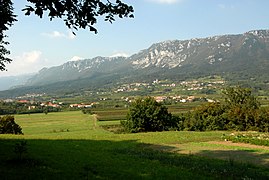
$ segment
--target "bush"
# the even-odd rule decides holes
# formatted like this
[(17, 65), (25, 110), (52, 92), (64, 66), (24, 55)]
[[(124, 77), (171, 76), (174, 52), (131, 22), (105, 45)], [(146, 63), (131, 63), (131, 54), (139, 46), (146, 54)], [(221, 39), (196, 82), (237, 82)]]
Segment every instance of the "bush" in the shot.
[(127, 120), (125, 121), (121, 121), (121, 123), (127, 132), (140, 132), (157, 131), (161, 131), (168, 130), (171, 128), (176, 127), (176, 119), (172, 118), (172, 114), (168, 112), (168, 110), (165, 106), (160, 103), (156, 102), (156, 100), (152, 97), (149, 97), (145, 98), (139, 98), (134, 101), (131, 105), (127, 114)]
[(81, 110), (83, 114), (88, 114), (92, 115), (93, 114), (91, 110), (92, 109), (85, 108)]
[(181, 130), (203, 131), (208, 130), (222, 130), (253, 131), (257, 131), (268, 132), (269, 128), (269, 109), (261, 108), (259, 103), (256, 98), (252, 95), (250, 90), (245, 88), (236, 87), (234, 88), (228, 88), (223, 92), (226, 97), (224, 103), (209, 103), (198, 107), (191, 112), (184, 114), (178, 124), (178, 129)]
[(17, 124), (16, 124), (14, 120), (14, 116), (2, 116), (4, 117), (0, 117), (0, 134), (23, 134), (22, 132), (22, 128)]

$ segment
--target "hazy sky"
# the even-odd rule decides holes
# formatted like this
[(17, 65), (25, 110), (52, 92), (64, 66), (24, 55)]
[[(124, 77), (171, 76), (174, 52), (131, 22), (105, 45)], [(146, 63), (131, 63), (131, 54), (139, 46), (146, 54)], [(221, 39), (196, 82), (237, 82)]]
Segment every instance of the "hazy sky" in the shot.
[(26, 73), (36, 72), (44, 67), (49, 67), (62, 64), (68, 61), (101, 56), (131, 55), (149, 47), (151, 44), (167, 40), (182, 40), (227, 34), (240, 34), (251, 30), (264, 29), (269, 29), (269, 0), (122, 0), (126, 3), (133, 6), (135, 11), (135, 19), (118, 19), (112, 24), (105, 22), (100, 18), (96, 26), (98, 30), (98, 34), (94, 34), (88, 30), (79, 30), (74, 37), (70, 30), (65, 26), (63, 21), (59, 19), (55, 19), (51, 21), (46, 17), (41, 19), (33, 15), (29, 16), (25, 16), (21, 9), (25, 8), (26, 0), (14, 0), (15, 12), (18, 16), (18, 21), (10, 29), (7, 33), (9, 37), (5, 40), (10, 42), (8, 49), (12, 51), (10, 56), (14, 61), (7, 66), (8, 72), (0, 72), (0, 76), (14, 75)]

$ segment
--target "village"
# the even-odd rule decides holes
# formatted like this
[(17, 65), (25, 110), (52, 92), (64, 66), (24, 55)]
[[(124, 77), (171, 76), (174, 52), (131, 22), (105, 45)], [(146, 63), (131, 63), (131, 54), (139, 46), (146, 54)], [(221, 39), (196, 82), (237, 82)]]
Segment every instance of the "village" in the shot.
[(104, 91), (100, 92), (98, 91), (85, 95), (81, 95), (81, 98), (75, 98), (71, 101), (67, 101), (63, 98), (50, 97), (44, 93), (38, 94), (35, 93), (29, 94), (12, 99), (8, 99), (0, 100), (4, 103), (17, 103), (29, 111), (34, 112), (40, 109), (50, 109), (51, 111), (63, 109), (68, 110), (74, 110), (79, 109), (92, 108), (100, 106), (104, 108), (109, 106), (110, 107), (129, 107), (133, 100), (140, 96), (150, 96), (154, 97), (156, 101), (166, 104), (188, 103), (195, 102), (214, 102), (218, 101), (205, 93), (210, 92), (215, 92), (223, 88), (226, 82), (219, 78), (214, 78), (212, 79), (203, 79), (193, 80), (187, 81), (175, 82), (164, 80), (159, 80), (157, 79), (149, 83), (139, 82), (121, 85), (109, 91)]
[(225, 85), (225, 81), (224, 80), (208, 81), (204, 81), (204, 82), (200, 80), (201, 81), (196, 80), (188, 81), (183, 81), (176, 83), (175, 82), (161, 81), (157, 79), (150, 83), (139, 83), (139, 82), (128, 84), (124, 84), (114, 90), (115, 93), (124, 92), (138, 91), (144, 89), (149, 89), (153, 87), (162, 89), (167, 88), (173, 88), (178, 90), (179, 89), (183, 91), (203, 90), (204, 89), (215, 89)]

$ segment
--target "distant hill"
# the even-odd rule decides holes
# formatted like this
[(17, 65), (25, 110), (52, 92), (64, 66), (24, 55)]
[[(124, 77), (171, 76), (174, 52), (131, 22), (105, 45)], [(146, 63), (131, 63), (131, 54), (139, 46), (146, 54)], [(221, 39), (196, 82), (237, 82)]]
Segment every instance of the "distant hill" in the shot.
[[(269, 78), (269, 30), (254, 30), (243, 34), (215, 36), (206, 38), (196, 38), (188, 40), (182, 40), (167, 41), (154, 44), (147, 49), (145, 49), (129, 57), (99, 57), (77, 61), (71, 61), (62, 65), (40, 70), (38, 74), (30, 78), (20, 92), (32, 92), (36, 91), (45, 92), (73, 92), (110, 85), (122, 82), (145, 81), (150, 81), (157, 78), (162, 79), (183, 80), (187, 78), (194, 78), (211, 75), (220, 75), (229, 80), (238, 81), (249, 80), (253, 79), (266, 84)], [(11, 94), (6, 91), (0, 93), (0, 96), (6, 96), (3, 94)], [(14, 89), (12, 94), (16, 94), (16, 89)]]
[(16, 88), (16, 87), (25, 85), (25, 84), (28, 80), (29, 79), (34, 75), (32, 74), (28, 74), (26, 75), (10, 76), (8, 76), (0, 77), (0, 91), (7, 90), (11, 88)]

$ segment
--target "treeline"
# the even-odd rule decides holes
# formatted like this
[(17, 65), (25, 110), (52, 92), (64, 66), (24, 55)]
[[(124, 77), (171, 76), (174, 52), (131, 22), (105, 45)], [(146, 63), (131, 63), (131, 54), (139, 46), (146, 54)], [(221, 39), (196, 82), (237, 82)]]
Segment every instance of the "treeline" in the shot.
[(127, 132), (139, 132), (154, 131), (177, 130), (181, 131), (184, 130), (192, 131), (227, 130), (247, 131), (251, 130), (254, 131), (269, 132), (269, 108), (262, 108), (259, 102), (252, 94), (251, 90), (246, 88), (235, 87), (233, 88), (228, 88), (223, 91), (225, 98), (225, 102), (210, 103), (202, 105), (187, 113), (176, 116), (169, 113), (166, 107), (160, 103), (156, 102), (154, 98), (150, 97), (137, 99), (130, 107), (127, 117), (127, 120), (121, 122), (122, 125)]
[(233, 88), (228, 88), (223, 91), (223, 93), (225, 96), (225, 103), (210, 103), (198, 107), (191, 112), (178, 116), (177, 129), (180, 130), (191, 130), (195, 131), (216, 130), (226, 130), (249, 131), (249, 130), (256, 131), (269, 132), (269, 108), (261, 108), (260, 104), (256, 98), (252, 94), (250, 89), (238, 87)]
[(0, 115), (20, 114), (24, 114), (41, 113), (57, 112), (61, 109), (57, 108), (48, 106), (41, 106), (37, 104), (27, 104), (16, 102), (6, 102), (0, 101)]

